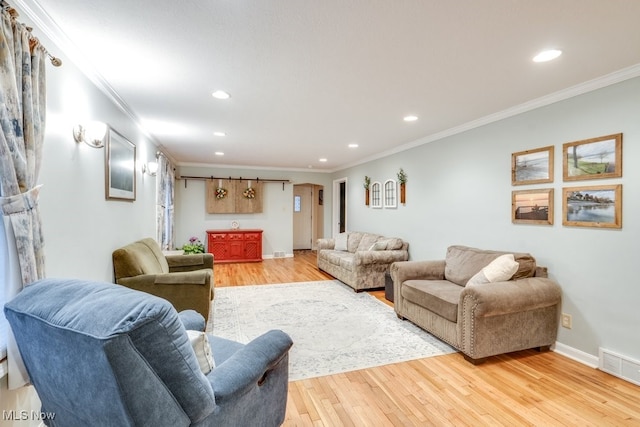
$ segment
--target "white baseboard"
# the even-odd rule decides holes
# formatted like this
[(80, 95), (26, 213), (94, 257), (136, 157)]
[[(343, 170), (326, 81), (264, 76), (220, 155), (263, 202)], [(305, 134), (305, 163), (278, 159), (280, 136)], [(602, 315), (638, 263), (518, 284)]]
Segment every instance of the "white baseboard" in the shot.
[(289, 258), (293, 258), (294, 256), (294, 254), (292, 253), (290, 254), (286, 254), (282, 257), (276, 257), (272, 254), (267, 254), (269, 255), (263, 254), (262, 258), (265, 259), (274, 259)]
[(556, 342), (552, 349), (553, 351), (571, 359), (595, 369), (599, 367), (599, 360), (597, 356), (592, 355), (558, 342)]

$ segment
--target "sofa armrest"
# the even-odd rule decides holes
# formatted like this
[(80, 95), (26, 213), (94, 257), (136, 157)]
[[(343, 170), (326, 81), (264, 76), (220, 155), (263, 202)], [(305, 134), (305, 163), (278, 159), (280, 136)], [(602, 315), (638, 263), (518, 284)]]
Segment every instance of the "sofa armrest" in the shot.
[(214, 261), (213, 254), (209, 253), (204, 253), (202, 254), (176, 255), (168, 255), (166, 258), (170, 272), (176, 272), (191, 271), (203, 269), (213, 269), (213, 263)]
[(444, 280), (445, 260), (435, 260), (433, 261), (410, 261), (394, 262), (391, 266), (390, 273), (394, 283), (400, 284), (407, 280), (421, 279), (428, 280)]
[(178, 313), (180, 319), (185, 329), (187, 330), (204, 331), (205, 329), (205, 319), (201, 314), (194, 310), (189, 309), (187, 310), (183, 310)]
[(465, 288), (460, 295), (459, 316), (462, 316), (464, 312), (473, 312), (475, 317), (490, 317), (547, 307), (559, 304), (561, 300), (561, 288), (555, 281), (545, 278), (532, 277), (513, 281), (498, 282)]
[(213, 274), (212, 269), (200, 269), (200, 270), (180, 272), (175, 272), (160, 274), (156, 274), (155, 277), (154, 284), (159, 285), (184, 285), (188, 284), (195, 285), (210, 285)]
[(332, 238), (320, 238), (322, 239), (317, 239), (316, 243), (317, 249), (318, 251), (322, 249), (334, 249), (335, 245), (335, 240)]
[(408, 258), (408, 252), (403, 250), (384, 250), (380, 251), (356, 251), (354, 255), (354, 265), (380, 264), (388, 264), (399, 261), (406, 261)]
[(264, 381), (269, 381), (271, 371), (275, 371), (282, 362), (286, 364), (278, 373), (285, 376), (281, 379), (286, 386), (288, 380), (288, 351), (293, 343), (290, 337), (285, 333), (279, 330), (271, 330), (253, 340), (219, 365), (207, 375), (213, 388), (217, 405), (226, 403), (231, 399), (237, 399), (245, 395), (254, 387), (261, 386)]

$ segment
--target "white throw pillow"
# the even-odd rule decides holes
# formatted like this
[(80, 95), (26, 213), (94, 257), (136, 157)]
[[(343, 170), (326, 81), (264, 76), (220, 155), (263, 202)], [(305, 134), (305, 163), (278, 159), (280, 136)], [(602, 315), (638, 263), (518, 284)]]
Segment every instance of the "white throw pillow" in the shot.
[(211, 349), (208, 338), (205, 332), (191, 330), (187, 330), (187, 334), (190, 342), (195, 353), (201, 370), (205, 375), (215, 368), (215, 363), (211, 353)]
[(335, 242), (334, 249), (340, 251), (347, 251), (347, 241), (348, 235), (345, 231), (345, 233), (341, 233), (336, 236), (334, 240)]
[(373, 243), (369, 249), (369, 251), (379, 251), (386, 250), (387, 248), (388, 241), (386, 240), (380, 240), (378, 241)]
[(474, 286), (483, 284), (509, 280), (515, 274), (519, 267), (519, 263), (515, 261), (513, 254), (504, 254), (497, 258), (472, 277), (466, 284), (466, 286)]

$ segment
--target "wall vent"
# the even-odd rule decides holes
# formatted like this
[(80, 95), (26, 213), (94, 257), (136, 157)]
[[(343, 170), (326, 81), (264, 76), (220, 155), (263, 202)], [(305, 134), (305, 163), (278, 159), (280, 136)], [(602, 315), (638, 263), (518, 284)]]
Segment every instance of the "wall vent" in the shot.
[(283, 251), (275, 251), (273, 256), (275, 257), (273, 258), (281, 258), (285, 257), (285, 252)]
[(599, 369), (610, 374), (618, 377), (637, 385), (640, 385), (640, 362), (619, 354), (613, 352), (607, 349), (599, 348)]

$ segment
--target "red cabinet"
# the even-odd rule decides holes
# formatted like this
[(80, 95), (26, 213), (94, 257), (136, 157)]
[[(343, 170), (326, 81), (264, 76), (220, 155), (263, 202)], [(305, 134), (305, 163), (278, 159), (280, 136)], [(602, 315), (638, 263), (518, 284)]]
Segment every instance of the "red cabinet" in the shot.
[(207, 230), (207, 238), (208, 242), (207, 251), (214, 255), (214, 262), (228, 263), (229, 262), (258, 262), (262, 261), (262, 236), (263, 230), (253, 229), (233, 230)]

